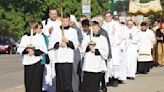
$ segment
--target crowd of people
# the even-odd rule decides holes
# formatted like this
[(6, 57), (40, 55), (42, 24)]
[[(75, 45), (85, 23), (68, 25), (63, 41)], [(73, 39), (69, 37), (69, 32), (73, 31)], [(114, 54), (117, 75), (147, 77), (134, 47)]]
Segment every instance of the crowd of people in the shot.
[[(160, 22), (157, 26), (150, 27), (147, 22), (143, 22), (140, 24), (136, 25), (131, 16), (126, 16), (125, 22), (120, 21), (118, 15), (113, 16), (112, 13), (107, 11), (103, 16), (99, 15), (91, 19), (84, 15), (81, 17), (80, 22), (77, 21), (75, 16), (68, 13), (64, 13), (62, 17), (59, 17), (56, 7), (50, 7), (48, 12), (49, 17), (41, 22), (34, 20), (30, 20), (28, 24), (29, 31), (22, 36), (18, 51), (20, 53), (23, 55), (24, 75), (25, 91), (28, 92), (101, 92), (107, 92), (107, 86), (116, 87), (120, 84), (124, 84), (128, 80), (135, 80), (136, 74), (147, 74), (153, 66), (153, 64), (160, 66), (164, 66), (164, 21), (160, 26)], [(159, 61), (154, 63), (157, 59)]]

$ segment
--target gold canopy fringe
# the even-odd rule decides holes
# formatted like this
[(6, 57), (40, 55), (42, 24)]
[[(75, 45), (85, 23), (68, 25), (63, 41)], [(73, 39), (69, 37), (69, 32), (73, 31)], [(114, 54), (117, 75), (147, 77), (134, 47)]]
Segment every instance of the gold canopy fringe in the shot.
[(148, 3), (141, 3), (130, 0), (129, 5), (129, 13), (136, 15), (139, 14), (147, 15), (153, 12), (154, 13), (158, 13), (163, 14), (161, 13), (162, 11), (162, 7), (160, 1), (161, 0), (157, 0), (151, 1)]

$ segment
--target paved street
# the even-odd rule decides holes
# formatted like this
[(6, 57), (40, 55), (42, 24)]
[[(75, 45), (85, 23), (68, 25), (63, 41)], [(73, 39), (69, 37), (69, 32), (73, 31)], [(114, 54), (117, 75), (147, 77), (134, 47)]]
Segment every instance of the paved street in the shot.
[(19, 55), (4, 55), (0, 54), (0, 92), (3, 92), (5, 90), (19, 86), (23, 84), (23, 67), (21, 63), (21, 56)]
[(162, 67), (154, 67), (150, 72), (149, 74), (143, 75), (144, 74), (137, 75), (136, 79), (134, 80), (129, 80), (124, 83), (126, 84), (120, 84), (119, 87), (115, 88), (110, 88), (109, 87), (108, 92), (164, 92), (164, 67), (160, 68)]
[[(24, 92), (23, 79), (23, 66), (21, 64), (21, 56), (17, 55), (0, 55), (0, 92)], [(164, 92), (164, 67), (154, 67), (149, 74), (145, 75), (137, 75), (136, 79), (131, 81), (129, 80), (124, 83), (126, 84), (120, 84), (119, 87), (115, 88), (110, 87), (108, 88), (108, 92)]]

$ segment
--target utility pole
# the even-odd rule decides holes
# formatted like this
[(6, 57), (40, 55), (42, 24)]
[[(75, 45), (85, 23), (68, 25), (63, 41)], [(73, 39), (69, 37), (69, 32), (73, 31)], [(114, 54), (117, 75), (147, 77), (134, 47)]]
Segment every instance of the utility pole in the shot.
[(114, 9), (115, 11), (114, 6), (115, 8), (114, 4), (114, 0), (111, 0), (111, 11), (113, 16), (114, 14)]

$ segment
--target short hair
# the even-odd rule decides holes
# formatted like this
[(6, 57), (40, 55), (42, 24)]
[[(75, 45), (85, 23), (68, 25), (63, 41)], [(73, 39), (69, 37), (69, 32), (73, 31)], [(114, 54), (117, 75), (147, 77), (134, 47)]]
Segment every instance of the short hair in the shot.
[(90, 24), (89, 25), (89, 20), (87, 19), (85, 19), (81, 22), (83, 26), (89, 26)]
[(134, 26), (137, 26), (137, 23), (135, 22), (133, 22)]
[(119, 15), (114, 15), (114, 20), (119, 20)]
[(120, 22), (120, 24), (124, 25), (125, 23), (124, 22)]
[(70, 14), (68, 13), (64, 13), (63, 16), (63, 18), (70, 18)]
[(146, 22), (142, 22), (141, 25), (142, 26), (146, 26), (148, 24)]
[(52, 10), (57, 10), (56, 6), (54, 5), (52, 5), (48, 7), (49, 11)]
[(99, 23), (96, 21), (92, 21), (92, 26), (99, 26)]
[(86, 15), (81, 15), (81, 17), (86, 17), (87, 19)]
[(43, 25), (41, 21), (38, 21), (39, 26), (41, 26), (43, 30), (43, 26)]
[(104, 16), (109, 13), (112, 17), (112, 12), (110, 11), (106, 11), (104, 15)]
[(119, 15), (114, 15), (114, 17), (119, 17)]
[(37, 29), (39, 25), (38, 21), (34, 20), (30, 20), (28, 23), (28, 27), (31, 29)]
[(156, 23), (164, 23), (164, 19), (160, 19), (156, 21), (158, 22)]

